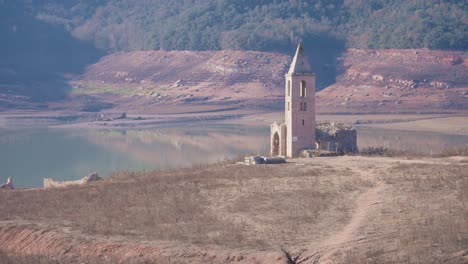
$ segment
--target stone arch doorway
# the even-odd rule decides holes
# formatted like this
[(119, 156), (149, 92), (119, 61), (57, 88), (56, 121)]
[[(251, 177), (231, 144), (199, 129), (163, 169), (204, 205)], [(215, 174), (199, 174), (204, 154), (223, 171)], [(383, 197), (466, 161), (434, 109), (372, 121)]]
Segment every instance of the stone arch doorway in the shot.
[(278, 132), (275, 132), (273, 138), (272, 147), (273, 145), (272, 152), (273, 156), (279, 156), (280, 146), (280, 138)]

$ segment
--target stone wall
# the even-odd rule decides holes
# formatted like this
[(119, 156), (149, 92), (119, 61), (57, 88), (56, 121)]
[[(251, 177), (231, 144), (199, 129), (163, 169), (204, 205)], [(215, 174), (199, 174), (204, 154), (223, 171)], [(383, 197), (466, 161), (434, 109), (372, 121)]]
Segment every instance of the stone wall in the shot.
[(70, 186), (85, 185), (95, 181), (101, 180), (101, 177), (99, 177), (98, 173), (92, 173), (87, 176), (86, 176), (79, 180), (71, 181), (55, 181), (52, 179), (48, 178), (44, 178), (44, 189), (57, 188), (69, 187)]
[(353, 153), (357, 152), (357, 131), (353, 127), (345, 125), (340, 123), (328, 122), (317, 122), (316, 127), (316, 140), (321, 150), (334, 151), (338, 153)]

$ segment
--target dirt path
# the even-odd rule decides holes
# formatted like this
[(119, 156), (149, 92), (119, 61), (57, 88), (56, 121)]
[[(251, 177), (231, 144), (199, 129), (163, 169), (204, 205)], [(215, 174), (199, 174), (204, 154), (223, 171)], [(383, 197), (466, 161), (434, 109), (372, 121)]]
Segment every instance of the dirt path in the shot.
[[(365, 226), (371, 212), (371, 211), (376, 210), (382, 202), (382, 196), (385, 186), (383, 182), (374, 177), (375, 181), (375, 185), (360, 195), (355, 201), (355, 208), (348, 224), (344, 228), (333, 233), (327, 238), (319, 244), (318, 250), (309, 250), (302, 253), (300, 258), (294, 263), (302, 263), (306, 264), (319, 263), (334, 263), (333, 259), (336, 254), (349, 248), (355, 243), (367, 239), (364, 235), (359, 232), (360, 227)], [(366, 178), (375, 174), (376, 172), (371, 173), (368, 171), (360, 171), (361, 175)]]

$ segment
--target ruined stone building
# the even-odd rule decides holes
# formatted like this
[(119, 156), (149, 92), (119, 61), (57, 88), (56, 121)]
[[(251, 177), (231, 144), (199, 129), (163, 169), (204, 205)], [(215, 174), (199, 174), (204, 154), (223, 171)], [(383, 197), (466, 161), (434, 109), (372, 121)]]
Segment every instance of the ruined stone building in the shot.
[(353, 153), (357, 152), (357, 131), (351, 126), (339, 123), (333, 122), (328, 122), (325, 121), (321, 122), (316, 122), (316, 140), (319, 150), (323, 150), (332, 151), (338, 153), (338, 154)]
[(357, 134), (354, 128), (337, 123), (323, 122), (316, 124), (315, 109), (315, 75), (312, 71), (306, 57), (301, 42), (298, 46), (289, 70), (285, 76), (285, 123), (274, 122), (271, 126), (271, 156), (278, 156), (295, 157), (301, 155), (301, 151), (318, 149), (340, 153), (357, 152)]
[(274, 122), (271, 126), (271, 154), (274, 156), (284, 156), (291, 157), (298, 156), (300, 151), (304, 149), (310, 149), (315, 148), (315, 76), (307, 60), (301, 42), (299, 44), (289, 70), (285, 76), (285, 123), (280, 123)]

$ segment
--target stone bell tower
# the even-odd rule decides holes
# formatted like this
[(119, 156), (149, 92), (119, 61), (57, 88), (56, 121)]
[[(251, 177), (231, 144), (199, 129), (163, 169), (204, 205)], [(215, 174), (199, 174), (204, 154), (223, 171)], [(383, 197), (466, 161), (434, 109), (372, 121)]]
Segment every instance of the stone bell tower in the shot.
[(299, 44), (289, 70), (285, 76), (285, 123), (274, 122), (271, 126), (271, 155), (276, 156), (281, 156), (294, 157), (299, 155), (301, 150), (306, 149), (315, 149), (315, 130), (316, 126), (315, 119), (315, 74), (313, 73), (304, 53), (301, 42)]
[(286, 156), (291, 157), (298, 156), (301, 149), (315, 149), (315, 76), (306, 58), (303, 50), (302, 43), (299, 44), (289, 70), (285, 76), (285, 109), (286, 141)]

